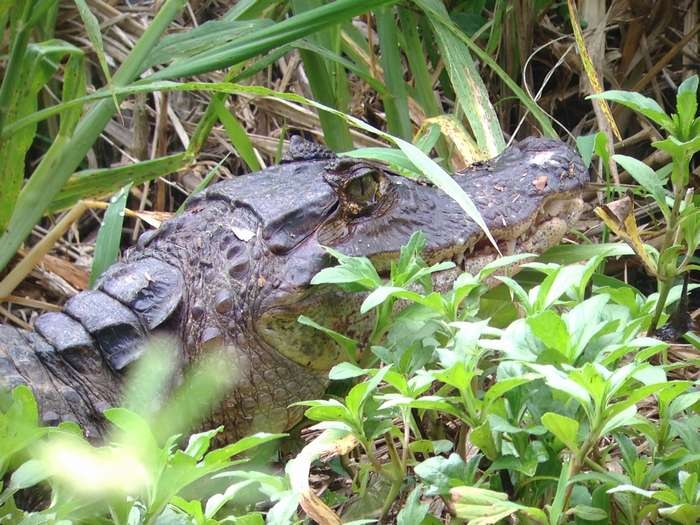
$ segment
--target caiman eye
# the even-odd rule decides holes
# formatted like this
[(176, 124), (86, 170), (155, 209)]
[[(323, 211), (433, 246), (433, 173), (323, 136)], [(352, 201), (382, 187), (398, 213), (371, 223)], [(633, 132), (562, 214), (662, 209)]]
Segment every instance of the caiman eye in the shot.
[(353, 203), (362, 208), (365, 208), (374, 205), (378, 200), (380, 196), (380, 175), (377, 171), (372, 171), (351, 179), (344, 188), (345, 195), (349, 203)]

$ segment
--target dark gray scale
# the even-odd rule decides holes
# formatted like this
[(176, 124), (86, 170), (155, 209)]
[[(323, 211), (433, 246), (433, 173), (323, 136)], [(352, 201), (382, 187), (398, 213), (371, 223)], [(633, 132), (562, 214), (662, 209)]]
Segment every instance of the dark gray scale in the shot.
[(39, 390), (46, 395), (51, 397), (51, 404), (61, 402), (59, 396), (55, 395), (53, 383), (38, 359), (32, 347), (28, 347), (26, 341), (22, 336), (22, 331), (13, 327), (0, 325), (0, 384), (10, 389), (22, 384), (30, 384), (35, 390)]
[(151, 331), (160, 326), (172, 315), (182, 300), (184, 291), (184, 282), (181, 272), (171, 265), (152, 257), (148, 257), (127, 263), (119, 263), (109, 268), (100, 279), (97, 285), (98, 289), (127, 306), (136, 314), (147, 330)]
[(140, 322), (131, 310), (115, 299), (100, 291), (95, 290), (81, 293), (73, 297), (66, 303), (64, 311), (73, 318), (78, 320), (96, 341), (105, 359), (113, 370), (119, 371), (138, 358), (142, 354), (145, 334)]
[[(39, 336), (30, 332), (26, 337), (41, 361), (54, 377), (59, 379), (63, 384), (73, 386), (79, 393), (66, 399), (74, 409), (73, 414), (84, 414), (99, 413), (114, 402), (119, 391), (119, 382), (112, 372), (104, 365), (104, 361), (91, 336), (79, 322), (64, 313), (49, 312), (38, 317), (35, 323), (35, 328)], [(81, 403), (94, 406), (94, 410), (78, 409)], [(104, 406), (96, 406), (92, 400), (99, 400)]]
[(324, 146), (320, 144), (306, 140), (302, 137), (298, 135), (290, 136), (289, 143), (289, 147), (287, 152), (282, 159), (282, 163), (286, 163), (300, 161), (327, 160), (332, 160), (336, 158), (336, 154)]
[(0, 385), (5, 388), (12, 389), (21, 384), (26, 384), (27, 380), (22, 373), (22, 371), (14, 362), (12, 357), (13, 349), (16, 345), (17, 329), (9, 326), (0, 325)]
[(79, 322), (63, 313), (49, 312), (38, 317), (35, 323), (35, 329), (63, 358), (69, 364), (80, 374), (102, 369), (102, 358), (90, 335)]

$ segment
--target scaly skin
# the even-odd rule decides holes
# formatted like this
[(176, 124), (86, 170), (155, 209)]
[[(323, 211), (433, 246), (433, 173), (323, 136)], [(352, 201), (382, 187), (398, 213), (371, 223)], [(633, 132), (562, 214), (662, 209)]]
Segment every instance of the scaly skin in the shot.
[[(286, 164), (215, 184), (191, 200), (185, 212), (144, 235), (123, 261), (106, 270), (95, 290), (80, 293), (68, 302), (63, 313), (47, 313), (37, 318), (35, 334), (0, 325), (0, 382), (9, 387), (22, 383), (32, 386), (46, 421), (77, 420), (95, 438), (104, 432), (101, 411), (117, 402), (124, 370), (138, 357), (144, 336), (156, 330), (177, 334), (182, 344), (171, 355), (180, 370), (214, 348), (221, 353), (237, 382), (206, 423), (226, 426), (226, 440), (233, 440), (253, 430), (285, 430), (301, 418), (300, 409), (288, 409), (290, 403), (321, 396), (327, 384), (327, 370), (343, 356), (339, 347), (322, 333), (296, 323), (302, 313), (331, 328), (362, 340), (368, 336), (372, 326), (358, 314), (362, 296), (342, 292), (331, 286), (309, 286), (312, 276), (332, 262), (321, 246), (330, 246), (348, 255), (368, 257), (382, 270), (415, 230), (423, 230), (427, 240), (427, 261), (454, 260), (461, 268), (474, 271), (495, 257), (479, 227), (449, 198), (433, 186), (404, 179), (364, 161), (336, 158), (324, 148), (295, 139)], [(580, 211), (580, 193), (588, 177), (579, 156), (559, 141), (529, 139), (493, 160), (469, 167), (454, 178), (472, 198), (503, 252), (540, 252), (558, 242)], [(453, 270), (436, 276), (438, 287), (447, 288), (459, 273)]]

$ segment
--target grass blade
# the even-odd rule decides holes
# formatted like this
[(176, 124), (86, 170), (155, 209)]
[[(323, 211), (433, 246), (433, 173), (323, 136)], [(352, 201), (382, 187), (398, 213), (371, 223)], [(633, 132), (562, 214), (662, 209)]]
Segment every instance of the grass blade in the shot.
[(461, 32), (445, 13), (443, 9), (437, 9), (432, 0), (414, 0), (415, 4), (430, 15), (430, 19), (434, 28), (437, 24), (450, 33), (461, 42), (480, 60), (490, 68), (513, 93), (539, 123), (545, 136), (555, 138), (557, 137), (549, 117), (535, 102), (499, 65), (494, 59), (485, 52), (468, 37)]
[(291, 42), (333, 24), (338, 23), (380, 6), (396, 2), (398, 0), (337, 0), (331, 3), (297, 15), (243, 38), (234, 40), (218, 51), (199, 54), (184, 62), (174, 64), (146, 78), (143, 82), (196, 75), (217, 69), (222, 69), (243, 61), (275, 47)]
[[(94, 105), (81, 120), (72, 136), (59, 135), (54, 142), (18, 196), (15, 209), (0, 240), (0, 269), (4, 268), (63, 185), (83, 159), (116, 110), (112, 100), (103, 100)], [(166, 28), (184, 6), (186, 0), (167, 0), (113, 78), (113, 86), (123, 86), (132, 81), (142, 70), (142, 64)]]
[(91, 287), (102, 272), (116, 261), (120, 252), (120, 245), (124, 216), (124, 211), (131, 187), (131, 183), (123, 188), (111, 199), (110, 204), (105, 213), (104, 218), (96, 239), (95, 252), (91, 271), (89, 281)]
[(113, 193), (123, 186), (129, 183), (138, 184), (149, 181), (176, 171), (189, 161), (189, 156), (184, 152), (171, 155), (134, 164), (116, 167), (81, 171), (72, 176), (50, 203), (47, 212), (54, 212), (66, 209), (82, 199), (103, 197)]
[(377, 24), (379, 43), (381, 51), (380, 61), (384, 72), (384, 81), (387, 87), (387, 94), (383, 99), (387, 122), (387, 128), (390, 133), (406, 140), (411, 140), (413, 133), (408, 107), (408, 97), (404, 78), (403, 63), (398, 44), (398, 28), (395, 18), (394, 8), (390, 7), (376, 8), (375, 17)]
[[(333, 107), (341, 111), (347, 111), (347, 102), (349, 98), (349, 89), (347, 83), (347, 74), (341, 66), (307, 49), (300, 48), (299, 52), (304, 64), (304, 70), (308, 79), (310, 87), (315, 99), (326, 105)], [(340, 151), (352, 148), (353, 144), (347, 124), (343, 119), (326, 112), (319, 112), (319, 118), (328, 146), (335, 151)], [(323, 48), (335, 51), (339, 48), (340, 37), (338, 27), (332, 27), (309, 36), (308, 40)], [(292, 4), (296, 13), (305, 13), (324, 5), (318, 0), (293, 0)]]
[(257, 157), (256, 157), (252, 143), (244, 128), (232, 114), (225, 107), (223, 101), (215, 99), (211, 102), (214, 105), (217, 116), (220, 122), (224, 125), (230, 141), (240, 156), (251, 171), (258, 171), (262, 169)]
[(442, 16), (439, 20), (433, 13), (438, 13), (447, 18), (447, 14), (443, 4), (437, 0), (416, 0), (417, 5), (423, 8), (432, 25), (452, 86), (455, 90), (457, 101), (468, 121), (478, 145), (490, 157), (494, 157), (505, 148), (505, 143), (498, 119), (489, 100), (488, 92), (471, 57), (469, 49), (455, 34), (451, 29), (442, 23)]

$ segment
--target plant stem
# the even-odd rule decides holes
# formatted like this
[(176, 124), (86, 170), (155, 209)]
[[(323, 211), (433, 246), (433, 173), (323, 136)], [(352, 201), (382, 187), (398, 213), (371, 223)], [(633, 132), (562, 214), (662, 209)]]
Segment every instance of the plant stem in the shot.
[[(672, 275), (668, 275), (664, 267), (659, 266), (657, 269), (658, 289), (659, 296), (652, 321), (646, 335), (653, 335), (657, 327), (664, 310), (673, 280), (677, 275), (677, 267)], [(678, 233), (678, 221), (680, 213), (680, 207), (683, 200), (684, 188), (680, 186), (674, 187), (674, 202), (667, 223), (667, 227), (660, 253), (662, 254), (674, 244)], [(682, 170), (689, 171), (688, 162), (684, 160), (683, 161), (673, 158), (673, 171), (677, 173)], [(672, 177), (675, 180), (687, 180), (687, 177), (677, 175)]]

